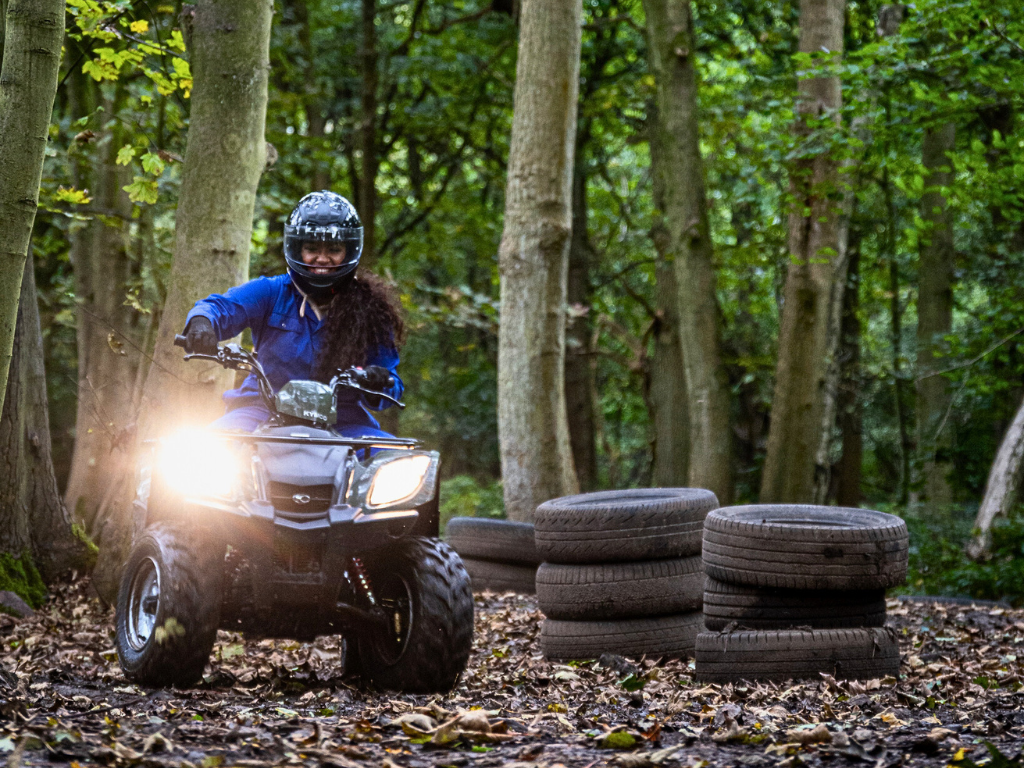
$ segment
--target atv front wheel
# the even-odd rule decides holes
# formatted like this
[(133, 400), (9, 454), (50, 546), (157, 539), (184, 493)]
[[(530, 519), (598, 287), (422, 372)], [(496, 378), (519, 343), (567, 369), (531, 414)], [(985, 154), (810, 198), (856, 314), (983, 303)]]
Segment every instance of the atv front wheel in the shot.
[(367, 563), (375, 602), (386, 618), (386, 627), (368, 628), (358, 636), (352, 661), (362, 675), (384, 688), (413, 693), (445, 692), (453, 688), (467, 665), (472, 643), (473, 621), (473, 603), (469, 577), (458, 555), (446, 544), (432, 538), (406, 537), (374, 561)]
[(190, 529), (177, 523), (161, 522), (149, 527), (134, 548), (122, 576), (115, 615), (116, 632), (115, 645), (124, 674), (130, 681), (147, 686), (190, 686), (200, 681), (214, 644), (219, 621), (223, 562), (223, 549), (208, 541), (200, 541)]

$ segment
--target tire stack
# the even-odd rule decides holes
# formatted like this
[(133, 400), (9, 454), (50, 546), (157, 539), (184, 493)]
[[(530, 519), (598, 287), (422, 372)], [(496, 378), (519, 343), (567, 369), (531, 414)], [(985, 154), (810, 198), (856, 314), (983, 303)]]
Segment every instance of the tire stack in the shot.
[(497, 519), (458, 517), (450, 520), (446, 527), (446, 540), (460, 556), (470, 577), (473, 591), (515, 592), (526, 594), (535, 594), (535, 576), (540, 560), (534, 542), (534, 525)]
[(718, 509), (705, 519), (703, 554), (707, 577), (703, 606), (706, 629), (696, 640), (696, 677), (704, 682), (817, 678), (821, 672), (846, 679), (868, 679), (897, 675), (900, 659), (895, 633), (885, 627), (885, 590), (905, 581), (908, 553), (908, 532), (902, 518), (870, 510), (803, 505), (753, 505)]
[(697, 633), (703, 629), (701, 607), (704, 577), (700, 554), (704, 517), (719, 504), (713, 492), (699, 489), (671, 488), (600, 492), (564, 497), (546, 502), (538, 508), (535, 519), (536, 546), (543, 561), (537, 573), (538, 605), (547, 618), (542, 622), (541, 647), (546, 657), (553, 660), (593, 659), (607, 653), (625, 656), (685, 657), (692, 654)]

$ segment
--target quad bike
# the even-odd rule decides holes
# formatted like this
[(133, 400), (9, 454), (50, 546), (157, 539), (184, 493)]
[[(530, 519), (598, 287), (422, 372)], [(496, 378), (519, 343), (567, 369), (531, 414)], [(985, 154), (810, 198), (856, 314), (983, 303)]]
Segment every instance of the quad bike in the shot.
[(252, 434), (209, 430), (151, 441), (141, 471), (134, 511), (137, 534), (120, 583), (116, 614), (116, 648), (125, 677), (139, 684), (189, 686), (200, 681), (219, 628), (242, 632), (247, 637), (309, 639), (328, 634), (341, 634), (346, 672), (386, 688), (411, 692), (438, 692), (452, 689), (467, 664), (472, 642), (473, 606), (468, 575), (458, 555), (438, 538), (438, 453), (416, 449), (415, 440), (392, 438), (345, 439), (333, 430), (339, 390), (351, 389), (404, 406), (383, 393), (364, 389), (356, 371), (339, 372), (329, 385), (312, 381), (290, 381), (276, 394), (255, 356), (236, 345), (221, 345), (215, 355), (189, 354), (184, 359), (211, 360), (227, 368), (253, 372), (272, 418)]

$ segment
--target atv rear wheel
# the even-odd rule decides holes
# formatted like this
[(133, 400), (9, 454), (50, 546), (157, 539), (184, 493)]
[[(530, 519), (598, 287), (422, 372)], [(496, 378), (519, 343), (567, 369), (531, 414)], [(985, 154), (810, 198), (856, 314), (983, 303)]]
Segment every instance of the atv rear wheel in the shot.
[(382, 687), (398, 691), (421, 693), (446, 692), (454, 687), (467, 664), (472, 643), (473, 621), (473, 603), (469, 577), (458, 555), (447, 545), (434, 538), (406, 537), (377, 559), (367, 562), (372, 589), (377, 606), (385, 612), (386, 627), (368, 628), (358, 636), (352, 660), (353, 669)]
[(124, 674), (130, 681), (147, 686), (190, 686), (200, 681), (214, 644), (219, 620), (224, 549), (208, 541), (201, 540), (188, 528), (177, 523), (161, 522), (149, 527), (134, 548), (123, 573), (117, 600), (115, 645)]

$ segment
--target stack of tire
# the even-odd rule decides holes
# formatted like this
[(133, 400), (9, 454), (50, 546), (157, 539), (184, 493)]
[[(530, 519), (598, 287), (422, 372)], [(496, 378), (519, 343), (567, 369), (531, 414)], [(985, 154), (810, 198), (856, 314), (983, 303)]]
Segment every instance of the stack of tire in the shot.
[(822, 673), (846, 679), (869, 679), (898, 674), (900, 659), (895, 633), (886, 627), (885, 590), (905, 581), (908, 553), (908, 532), (902, 518), (871, 510), (803, 505), (754, 505), (723, 508), (710, 513), (705, 521), (703, 555), (707, 578), (703, 602), (706, 630), (696, 638), (696, 676), (703, 682), (816, 678)]
[(534, 542), (534, 528), (532, 524), (497, 519), (458, 517), (450, 520), (446, 527), (446, 540), (460, 556), (471, 579), (473, 591), (515, 592), (532, 595), (535, 591), (535, 576), (540, 560)]
[(700, 554), (704, 516), (719, 505), (713, 492), (699, 489), (667, 488), (598, 492), (558, 498), (540, 505), (535, 515), (535, 536), (538, 553), (543, 561), (537, 573), (538, 605), (546, 617), (541, 628), (541, 647), (548, 660), (593, 659), (608, 654), (637, 658), (644, 655), (670, 658), (692, 656), (696, 635), (703, 629), (701, 607), (704, 577)]

